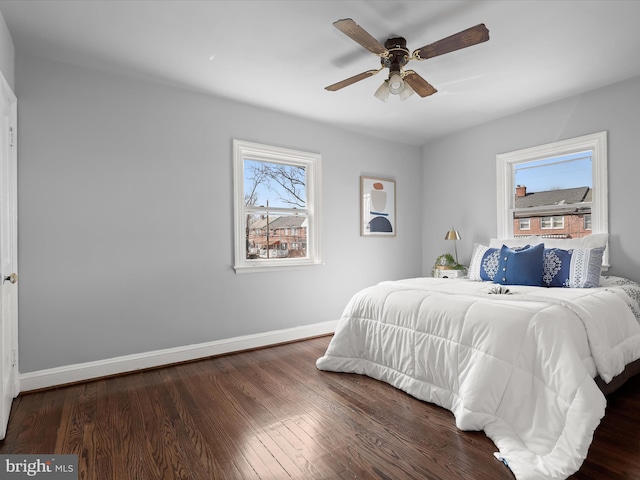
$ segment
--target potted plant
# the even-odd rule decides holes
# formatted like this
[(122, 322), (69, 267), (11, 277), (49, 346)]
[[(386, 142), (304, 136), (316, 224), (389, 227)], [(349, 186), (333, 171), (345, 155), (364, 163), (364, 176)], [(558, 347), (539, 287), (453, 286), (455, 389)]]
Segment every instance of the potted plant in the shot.
[(462, 270), (466, 268), (464, 266), (457, 263), (452, 254), (446, 253), (437, 257), (434, 268), (438, 269), (455, 270)]

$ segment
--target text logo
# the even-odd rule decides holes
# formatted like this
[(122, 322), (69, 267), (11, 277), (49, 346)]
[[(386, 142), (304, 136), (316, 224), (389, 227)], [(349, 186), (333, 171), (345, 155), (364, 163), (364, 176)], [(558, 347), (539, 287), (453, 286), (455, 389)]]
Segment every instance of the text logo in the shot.
[(78, 480), (78, 455), (13, 455), (0, 455), (0, 480), (36, 479), (47, 480)]

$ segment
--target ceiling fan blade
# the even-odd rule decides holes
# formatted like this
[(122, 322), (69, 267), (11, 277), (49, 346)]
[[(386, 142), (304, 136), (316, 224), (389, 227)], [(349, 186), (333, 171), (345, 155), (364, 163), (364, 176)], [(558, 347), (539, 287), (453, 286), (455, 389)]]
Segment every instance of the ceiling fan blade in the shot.
[(369, 70), (349, 78), (336, 83), (326, 87), (325, 86), (325, 90), (332, 91), (336, 91), (359, 81), (372, 76), (378, 73), (383, 68), (376, 70)]
[(404, 81), (408, 83), (411, 88), (420, 96), (424, 98), (437, 92), (437, 90), (422, 77), (413, 70), (409, 70), (405, 72)]
[(336, 28), (368, 50), (377, 55), (381, 56), (387, 54), (387, 49), (361, 27), (351, 19), (347, 18), (334, 22), (333, 24)]
[(417, 49), (413, 53), (413, 57), (419, 60), (424, 60), (455, 51), (464, 48), (484, 42), (489, 40), (489, 31), (484, 24), (480, 24), (458, 33)]

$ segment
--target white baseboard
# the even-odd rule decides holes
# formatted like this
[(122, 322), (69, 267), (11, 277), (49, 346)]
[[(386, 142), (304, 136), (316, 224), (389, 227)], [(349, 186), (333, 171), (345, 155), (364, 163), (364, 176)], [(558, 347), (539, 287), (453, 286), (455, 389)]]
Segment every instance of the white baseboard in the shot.
[(337, 325), (338, 320), (326, 322), (257, 334), (249, 335), (192, 345), (123, 356), (97, 361), (71, 365), (21, 374), (19, 374), (19, 380), (20, 392), (29, 391), (99, 378), (106, 376), (124, 373), (202, 358), (283, 343), (333, 333)]

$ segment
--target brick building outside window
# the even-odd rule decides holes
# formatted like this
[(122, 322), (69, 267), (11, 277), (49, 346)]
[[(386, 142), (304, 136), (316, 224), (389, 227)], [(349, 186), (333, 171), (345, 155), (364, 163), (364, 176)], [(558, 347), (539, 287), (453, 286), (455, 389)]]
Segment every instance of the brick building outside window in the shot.
[(514, 237), (536, 235), (551, 238), (578, 238), (591, 234), (591, 215), (592, 189), (588, 187), (582, 187), (563, 189), (557, 189), (539, 192), (528, 192), (525, 185), (517, 185), (515, 196), (515, 206), (513, 222)]

